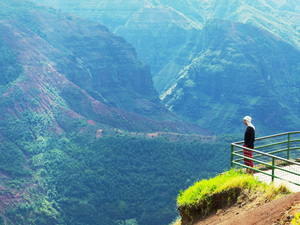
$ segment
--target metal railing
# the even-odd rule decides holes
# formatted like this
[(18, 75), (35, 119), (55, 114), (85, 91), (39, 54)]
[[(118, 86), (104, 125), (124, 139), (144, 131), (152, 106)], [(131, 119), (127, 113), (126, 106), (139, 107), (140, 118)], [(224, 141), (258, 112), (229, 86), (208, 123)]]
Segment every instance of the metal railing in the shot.
[[(245, 168), (253, 170), (256, 176), (258, 176), (260, 180), (273, 182), (277, 180), (283, 180), (288, 182), (294, 185), (300, 189), (300, 157), (300, 135), (300, 131), (295, 131), (268, 136), (255, 139), (255, 145), (254, 149), (250, 149), (243, 146), (243, 142), (237, 142), (231, 144), (231, 168)], [(245, 157), (243, 153), (243, 149), (252, 151), (252, 158)], [(246, 159), (253, 161), (253, 168), (245, 165), (243, 160)]]

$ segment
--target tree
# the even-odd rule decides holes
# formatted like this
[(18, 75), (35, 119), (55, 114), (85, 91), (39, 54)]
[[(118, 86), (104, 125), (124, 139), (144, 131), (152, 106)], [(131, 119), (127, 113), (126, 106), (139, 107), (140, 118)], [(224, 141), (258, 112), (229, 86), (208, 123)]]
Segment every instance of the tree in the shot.
[(5, 225), (5, 222), (2, 216), (0, 216), (0, 225)]

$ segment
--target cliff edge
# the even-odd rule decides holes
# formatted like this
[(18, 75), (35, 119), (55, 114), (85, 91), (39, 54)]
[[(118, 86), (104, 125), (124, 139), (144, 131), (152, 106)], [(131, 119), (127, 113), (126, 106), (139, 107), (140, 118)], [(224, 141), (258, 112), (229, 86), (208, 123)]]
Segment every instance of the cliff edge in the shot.
[[(177, 199), (178, 208), (181, 218), (172, 225), (177, 225), (228, 224), (279, 224), (291, 224), (297, 212), (299, 214), (300, 204), (300, 196), (299, 192), (293, 193), (283, 184), (277, 185), (273, 183), (269, 185), (259, 181), (252, 176), (244, 173), (241, 171), (230, 170), (208, 180), (202, 180), (189, 187), (187, 190), (180, 192)], [(298, 224), (298, 220), (294, 224)]]

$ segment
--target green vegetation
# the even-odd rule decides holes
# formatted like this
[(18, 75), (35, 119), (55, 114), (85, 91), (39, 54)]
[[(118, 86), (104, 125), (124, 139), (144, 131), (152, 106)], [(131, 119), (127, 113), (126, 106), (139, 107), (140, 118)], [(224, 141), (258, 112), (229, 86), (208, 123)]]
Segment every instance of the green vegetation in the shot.
[[(171, 142), (165, 138), (132, 137), (128, 131), (123, 135), (121, 130), (115, 130), (111, 126), (134, 131), (149, 131), (166, 130), (171, 132), (176, 124), (162, 123), (131, 114), (122, 109), (114, 110), (96, 102), (78, 87), (90, 89), (93, 85), (106, 93), (102, 98), (96, 90), (92, 92), (101, 99), (115, 99), (125, 104), (138, 105), (132, 99), (140, 100), (139, 112), (149, 107), (148, 116), (159, 117), (155, 112), (159, 111), (168, 118), (170, 114), (159, 104), (144, 100), (143, 96), (158, 99), (152, 84), (149, 68), (136, 58), (135, 52), (122, 38), (116, 37), (101, 26), (75, 17), (71, 20), (65, 20), (65, 16), (57, 18), (55, 14), (43, 11), (43, 7), (32, 7), (28, 1), (13, 1), (0, 0), (1, 10), (1, 21), (9, 30), (1, 43), (1, 76), (5, 74), (5, 79), (1, 79), (0, 118), (0, 194), (5, 200), (5, 211), (1, 211), (0, 215), (8, 225), (14, 224), (31, 225), (51, 224), (70, 225), (97, 225), (138, 223), (143, 225), (167, 224), (178, 215), (176, 208), (176, 196), (179, 190), (187, 187), (198, 179), (206, 178), (229, 167), (228, 143), (226, 141), (210, 143), (201, 143), (201, 138), (187, 143), (188, 138), (178, 135), (176, 142)], [(124, 88), (118, 89), (117, 79), (111, 84), (112, 77), (96, 77), (112, 71), (115, 79), (121, 70)], [(58, 36), (65, 37), (60, 40), (58, 48), (51, 44)], [(23, 62), (27, 73), (20, 79), (23, 69), (17, 62)], [(81, 37), (74, 36), (72, 27), (86, 32), (77, 32)], [(77, 75), (72, 81), (84, 82), (75, 85), (66, 78)], [(98, 129), (104, 130), (101, 138), (95, 138)], [(32, 39), (41, 41), (38, 50), (34, 45)], [(66, 28), (70, 29), (72, 34), (66, 37)], [(138, 86), (140, 93), (131, 94)], [(74, 51), (73, 57), (69, 58), (67, 53)], [(64, 62), (64, 67), (60, 67), (58, 60)], [(190, 130), (184, 122), (178, 125), (185, 127)], [(105, 89), (99, 85), (108, 82)], [(49, 68), (50, 61), (56, 72)], [(115, 94), (125, 96), (118, 99)], [(107, 135), (112, 131), (116, 132), (111, 136)], [(48, 30), (41, 26), (54, 28)], [(20, 38), (24, 44), (19, 46)], [(138, 77), (132, 82), (132, 76)], [(81, 20), (78, 25), (75, 20)], [(17, 48), (23, 54), (19, 55)], [(112, 69), (105, 65), (111, 65)]]
[(16, 60), (16, 55), (10, 47), (1, 38), (0, 41), (0, 71), (1, 77), (0, 82), (0, 93), (2, 93), (1, 89), (3, 88), (1, 86), (5, 86), (11, 82), (15, 81), (23, 72), (24, 70), (22, 66), (23, 65), (18, 64)]
[(231, 170), (208, 180), (205, 179), (198, 182), (183, 192), (181, 191), (178, 197), (177, 202), (179, 206), (193, 205), (194, 206), (199, 205), (210, 198), (212, 194), (221, 193), (232, 189), (239, 188), (243, 189), (246, 188), (251, 188), (256, 187), (262, 183), (253, 178), (253, 176), (244, 173), (244, 172), (231, 169)]
[(273, 185), (270, 186), (265, 183), (263, 183), (252, 176), (240, 170), (231, 169), (231, 170), (224, 173), (208, 180), (202, 180), (196, 183), (185, 191), (183, 192), (181, 191), (178, 197), (177, 202), (179, 206), (198, 206), (205, 202), (210, 202), (212, 195), (236, 189), (244, 190), (245, 189), (256, 190), (260, 189), (263, 193), (267, 193), (269, 201), (275, 198), (279, 198), (281, 194), (291, 193), (281, 186), (277, 188)]
[[(190, 223), (196, 218), (205, 217), (210, 213), (219, 210), (224, 210), (234, 204), (245, 202), (250, 204), (250, 207), (259, 205), (274, 200), (291, 193), (285, 185), (275, 186), (275, 184), (268, 185), (265, 183), (259, 181), (251, 175), (247, 174), (241, 170), (236, 170), (232, 169), (228, 171), (218, 175), (215, 177), (208, 180), (205, 179), (195, 183), (194, 185), (190, 187), (184, 192), (180, 191), (177, 200), (178, 208), (180, 212), (182, 223)], [(180, 224), (180, 220), (178, 220), (172, 224)]]
[(0, 225), (5, 225), (5, 222), (2, 216), (0, 216)]
[[(201, 139), (187, 142), (186, 137), (176, 136), (177, 141), (171, 142), (165, 138), (156, 138), (148, 139), (143, 136), (134, 137), (122, 132), (110, 132), (115, 136), (110, 136), (104, 128), (104, 137), (97, 139), (94, 136), (97, 131), (97, 127), (88, 123), (85, 119), (70, 118), (53, 106), (53, 114), (43, 112), (35, 113), (30, 110), (18, 112), (18, 119), (14, 119), (14, 114), (6, 114), (0, 122), (1, 127), (0, 160), (0, 173), (5, 174), (7, 178), (1, 180), (0, 185), (6, 188), (3, 194), (14, 193), (23, 196), (18, 205), (7, 205), (8, 211), (3, 215), (10, 223), (27, 225), (50, 224), (73, 225), (112, 224), (116, 222), (123, 224), (138, 222), (138, 224), (169, 224), (178, 214), (176, 207), (176, 197), (179, 190), (186, 188), (199, 179), (208, 178), (229, 168), (230, 157), (228, 144), (241, 138), (234, 136), (224, 136), (211, 143), (202, 143)], [(0, 105), (1, 110), (14, 106), (13, 99), (26, 105), (29, 100), (21, 89), (16, 88), (14, 92), (4, 98)], [(61, 127), (61, 133), (55, 133), (56, 127), (54, 120)]]
[[(213, 161), (213, 154), (217, 151), (222, 151), (222, 144), (203, 144), (199, 142), (183, 143), (172, 143), (162, 139), (151, 139), (124, 137), (108, 137), (94, 141), (92, 145), (86, 144), (88, 142), (75, 137), (70, 139), (50, 140), (44, 140), (38, 144), (44, 146), (45, 142), (52, 143), (52, 147), (48, 150), (32, 157), (31, 166), (36, 169), (44, 168), (43, 176), (36, 177), (38, 184), (50, 187), (47, 191), (52, 197), (52, 190), (56, 190), (55, 199), (65, 199), (61, 207), (65, 214), (65, 221), (71, 220), (76, 224), (80, 222), (87, 224), (96, 224), (99, 218), (106, 218), (107, 224), (113, 218), (118, 220), (126, 218), (138, 218), (139, 224), (150, 224), (154, 223), (165, 224), (177, 215), (174, 199), (178, 190), (194, 181), (200, 177), (207, 177), (209, 173), (214, 173), (223, 169), (229, 162), (224, 160), (219, 164), (205, 164), (199, 165), (199, 160)], [(219, 157), (226, 158), (224, 150)], [(43, 185), (48, 179), (51, 183)], [(160, 213), (163, 208), (166, 214)], [(56, 147), (53, 143), (59, 143)], [(72, 208), (68, 207), (72, 202)], [(93, 214), (94, 218), (89, 216)]]
[[(294, 116), (299, 114), (296, 104), (298, 100), (295, 94), (290, 92), (290, 88), (282, 88), (281, 84), (292, 87), (300, 82), (297, 70), (300, 58), (300, 52), (292, 46), (272, 35), (266, 31), (250, 25), (215, 19), (207, 22), (200, 35), (204, 41), (196, 44), (198, 54), (188, 66), (178, 74), (179, 79), (175, 82), (169, 90), (165, 91), (161, 98), (164, 104), (174, 113), (186, 119), (219, 134), (240, 132), (244, 132), (243, 123), (238, 128), (237, 123), (246, 115), (250, 114), (257, 129), (262, 134), (278, 133), (296, 129), (300, 123), (300, 118)], [(267, 122), (266, 118), (272, 118), (276, 112), (276, 123)], [(246, 37), (252, 40), (252, 43), (239, 41)], [(279, 66), (282, 61), (286, 62), (284, 68)], [(242, 83), (252, 84), (245, 87)], [(231, 31), (235, 34), (228, 35)], [(280, 59), (275, 56), (281, 55)], [(215, 37), (210, 39), (205, 37)], [(289, 101), (285, 99), (289, 96)]]
[[(149, 67), (138, 59), (132, 47), (121, 38), (113, 35), (101, 25), (61, 13), (51, 7), (37, 6), (28, 1), (16, 0), (0, 0), (0, 20), (8, 30), (0, 42), (0, 112), (0, 196), (6, 199), (5, 212), (1, 210), (0, 223), (31, 225), (53, 224), (66, 225), (104, 225), (167, 224), (178, 215), (176, 208), (176, 197), (179, 190), (185, 189), (198, 180), (207, 179), (229, 168), (230, 158), (230, 144), (237, 136), (221, 136), (215, 142), (203, 143), (197, 139), (193, 141), (178, 134), (173, 143), (166, 138), (148, 138), (135, 136), (117, 129), (144, 132), (165, 131), (174, 132), (174, 124), (160, 123), (129, 114), (124, 109), (155, 119), (177, 119), (168, 113), (159, 102), (152, 82)], [(174, 31), (169, 30), (164, 41), (183, 50), (177, 55), (177, 49), (160, 54), (161, 59), (168, 58), (182, 63), (174, 70), (178, 71), (185, 67), (188, 76), (178, 83), (176, 89), (178, 103), (169, 107), (176, 111), (181, 108), (185, 117), (222, 131), (239, 132), (239, 128), (232, 131), (232, 124), (236, 124), (253, 105), (256, 112), (266, 115), (286, 115), (290, 109), (297, 110), (298, 98), (294, 97), (291, 105), (285, 106), (276, 94), (283, 92), (282, 85), (276, 86), (277, 80), (287, 82), (293, 94), (298, 93), (298, 53), (292, 48), (256, 28), (219, 20), (210, 22), (203, 32), (185, 30), (190, 25), (182, 26), (174, 33), (191, 35), (184, 42), (177, 38), (176, 43), (167, 41)], [(192, 197), (189, 203), (184, 201), (182, 205), (199, 204), (205, 200), (209, 201), (209, 196), (233, 188), (232, 184), (224, 182), (226, 177), (241, 176), (239, 184), (245, 188), (265, 187), (246, 175), (230, 171), (217, 178), (218, 186), (215, 181), (212, 186), (204, 182), (207, 187), (196, 185), (199, 192), (192, 192), (187, 196)], [(245, 89), (243, 82), (251, 83), (250, 77), (257, 81), (251, 90), (259, 95), (252, 98), (251, 94), (239, 95)], [(30, 74), (22, 82), (12, 85), (18, 81), (24, 70), (18, 63), (18, 56)], [(240, 45), (237, 39), (246, 43), (256, 42), (255, 52), (250, 55), (249, 46)], [(293, 126), (297, 123), (279, 120), (271, 124)], [(234, 94), (230, 85), (233, 80), (239, 83)], [(98, 129), (104, 130), (100, 138), (96, 140), (95, 135)], [(39, 40), (39, 49), (34, 48), (32, 40)], [(281, 55), (280, 64), (273, 60), (276, 55)], [(172, 12), (172, 26), (178, 13)], [(172, 64), (168, 69), (170, 74), (175, 74)], [(150, 49), (161, 49), (154, 40), (155, 45)], [(18, 49), (27, 53), (19, 57)], [(269, 86), (276, 87), (269, 92), (265, 91)], [(277, 191), (272, 189), (269, 196), (273, 196)], [(184, 25), (185, 18), (181, 14), (180, 19)], [(19, 46), (19, 39), (23, 40), (24, 46)], [(196, 44), (195, 40), (207, 40)], [(148, 56), (154, 53), (144, 50)], [(120, 108), (115, 110), (104, 105)], [(281, 104), (272, 104), (279, 99)], [(241, 78), (240, 74), (244, 74), (247, 79)], [(97, 104), (94, 98), (104, 104)], [(201, 46), (208, 49), (202, 52)], [(231, 90), (230, 94), (221, 91)], [(248, 106), (241, 110), (240, 105)], [(182, 60), (187, 54), (189, 59)], [(179, 196), (185, 197), (186, 191)], [(13, 87), (4, 94), (8, 87)], [(287, 73), (289, 79), (283, 78)], [(224, 101), (228, 94), (229, 100)], [(191, 129), (184, 126), (183, 130)], [(234, 34), (233, 40), (229, 34)], [(269, 98), (263, 99), (264, 94)], [(295, 110), (294, 115), (300, 114)]]

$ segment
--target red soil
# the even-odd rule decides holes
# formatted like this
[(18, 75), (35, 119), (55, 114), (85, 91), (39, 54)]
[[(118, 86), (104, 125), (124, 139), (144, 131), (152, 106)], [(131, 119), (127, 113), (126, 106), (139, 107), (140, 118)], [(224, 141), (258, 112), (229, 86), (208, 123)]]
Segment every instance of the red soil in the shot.
[(86, 121), (91, 125), (92, 125), (96, 124), (91, 120)]
[(296, 212), (299, 211), (300, 205), (300, 192), (299, 192), (281, 198), (270, 202), (255, 208), (246, 209), (246, 205), (242, 206), (235, 206), (217, 213), (213, 215), (208, 218), (199, 220), (193, 223), (193, 225), (217, 225), (215, 224), (224, 225), (261, 225), (276, 225), (283, 224), (285, 225), (290, 224)]

